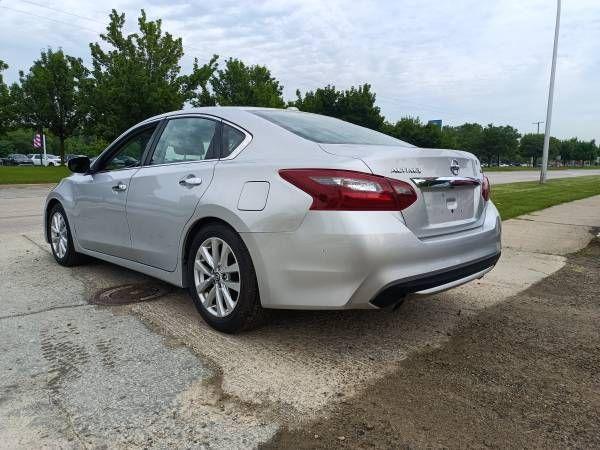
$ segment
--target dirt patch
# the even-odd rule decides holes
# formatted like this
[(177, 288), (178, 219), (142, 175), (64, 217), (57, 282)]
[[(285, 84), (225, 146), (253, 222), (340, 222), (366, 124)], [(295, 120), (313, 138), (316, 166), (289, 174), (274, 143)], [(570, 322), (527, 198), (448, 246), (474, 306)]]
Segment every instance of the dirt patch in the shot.
[(522, 293), (475, 316), (453, 335), (448, 343), (437, 349), (414, 355), (398, 365), (398, 370), (377, 382), (358, 397), (344, 402), (330, 411), (329, 417), (296, 430), (283, 430), (265, 448), (386, 448), (435, 446), (460, 447), (600, 447), (600, 263), (600, 241), (596, 238), (586, 249), (569, 257), (565, 267)]

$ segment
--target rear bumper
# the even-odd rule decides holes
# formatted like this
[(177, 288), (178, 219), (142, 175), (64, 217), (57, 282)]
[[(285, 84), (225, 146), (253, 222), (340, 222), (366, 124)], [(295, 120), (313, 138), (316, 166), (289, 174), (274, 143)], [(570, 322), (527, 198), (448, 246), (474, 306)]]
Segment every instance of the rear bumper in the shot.
[(416, 276), (394, 282), (385, 287), (371, 300), (371, 304), (377, 307), (386, 307), (392, 305), (402, 298), (409, 294), (431, 294), (452, 288), (481, 277), (491, 270), (495, 265), (500, 257), (500, 252), (498, 254), (451, 268), (442, 269), (431, 273)]
[(376, 308), (410, 293), (427, 293), (450, 288), (486, 273), (497, 262), (501, 249), (501, 222), (495, 206), (488, 201), (482, 225), (474, 229), (437, 237), (418, 239), (405, 225), (399, 213), (382, 212), (310, 211), (297, 231), (285, 233), (241, 233), (254, 261), (263, 306), (268, 308), (327, 309)]

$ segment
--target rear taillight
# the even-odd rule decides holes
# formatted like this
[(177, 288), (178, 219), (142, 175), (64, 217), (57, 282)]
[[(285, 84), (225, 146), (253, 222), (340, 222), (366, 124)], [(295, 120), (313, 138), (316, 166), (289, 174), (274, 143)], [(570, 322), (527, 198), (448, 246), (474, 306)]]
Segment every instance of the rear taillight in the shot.
[(489, 200), (491, 188), (490, 187), (489, 179), (484, 174), (481, 190), (482, 196), (485, 201)]
[(401, 211), (415, 202), (417, 198), (416, 192), (408, 183), (361, 172), (331, 169), (283, 169), (279, 171), (280, 176), (313, 197), (313, 201), (310, 210), (339, 210), (362, 211)]

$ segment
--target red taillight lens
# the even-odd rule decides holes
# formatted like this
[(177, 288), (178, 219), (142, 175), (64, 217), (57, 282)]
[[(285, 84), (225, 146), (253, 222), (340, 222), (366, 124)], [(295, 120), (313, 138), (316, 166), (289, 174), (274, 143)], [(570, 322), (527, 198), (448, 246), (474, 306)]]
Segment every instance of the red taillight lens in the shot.
[(278, 172), (282, 178), (299, 188), (313, 197), (313, 202), (310, 209), (315, 210), (383, 211), (399, 211), (406, 208), (416, 201), (417, 197), (416, 192), (408, 183), (383, 177), (360, 172), (331, 169), (283, 169)]
[(485, 201), (488, 201), (490, 196), (491, 187), (490, 186), (489, 179), (484, 174), (483, 179), (482, 186), (481, 190), (482, 196)]

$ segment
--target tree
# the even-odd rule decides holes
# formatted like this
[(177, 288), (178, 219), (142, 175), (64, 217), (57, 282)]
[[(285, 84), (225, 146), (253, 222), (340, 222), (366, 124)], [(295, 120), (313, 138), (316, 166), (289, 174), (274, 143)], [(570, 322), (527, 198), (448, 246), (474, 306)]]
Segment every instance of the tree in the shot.
[(494, 158), (500, 164), (501, 160), (513, 159), (516, 155), (519, 147), (519, 142), (520, 134), (516, 129), (510, 126), (496, 126), (489, 124), (483, 131), (481, 145), (481, 158), (486, 158), (490, 164)]
[(574, 151), (573, 158), (574, 160), (581, 161), (582, 165), (585, 161), (592, 162), (597, 158), (598, 154), (598, 149), (595, 144), (595, 139), (590, 141), (577, 141)]
[(11, 91), (8, 86), (4, 81), (2, 73), (9, 66), (0, 59), (0, 136), (6, 133), (10, 127), (14, 119), (13, 100), (11, 93)]
[(207, 83), (217, 66), (217, 56), (213, 55), (209, 62), (201, 66), (195, 58), (190, 75), (182, 75), (179, 63), (184, 54), (181, 38), (175, 38), (168, 32), (163, 33), (161, 28), (162, 20), (148, 21), (144, 9), (138, 19), (139, 33), (124, 35), (125, 14), (119, 14), (113, 9), (110, 15), (110, 21), (106, 33), (100, 35), (101, 40), (112, 48), (107, 52), (97, 43), (90, 44), (92, 60), (92, 81), (88, 89), (88, 99), (87, 104), (90, 120), (89, 126), (98, 136), (111, 140), (127, 128), (151, 116), (174, 110), (181, 109), (186, 102), (205, 103), (210, 98), (207, 88)]
[[(521, 137), (519, 148), (519, 152), (521, 156), (532, 159), (532, 163), (535, 168), (538, 158), (542, 157), (543, 150), (544, 134), (526, 134)], [(551, 136), (549, 146), (549, 159), (553, 159), (560, 154), (563, 147), (560, 140)], [(566, 158), (562, 157), (563, 161)]]
[(83, 118), (83, 112), (81, 108), (82, 88), (86, 81), (89, 71), (84, 67), (81, 59), (65, 55), (62, 50), (55, 51), (50, 49), (41, 52), (40, 59), (36, 60), (27, 74), (20, 72), (20, 88), (17, 93), (21, 107), (20, 112), (22, 123), (33, 128), (47, 128), (59, 139), (59, 154), (64, 162), (65, 140), (81, 125)]
[(575, 159), (576, 149), (578, 142), (577, 138), (572, 138), (570, 139), (566, 139), (560, 142), (559, 153), (563, 162), (566, 163)]
[(285, 106), (282, 95), (283, 86), (274, 78), (266, 67), (258, 65), (248, 66), (238, 59), (229, 58), (225, 63), (225, 68), (217, 71), (210, 81), (214, 96), (214, 103), (224, 106), (255, 106), (281, 108)]
[(419, 147), (430, 148), (438, 148), (442, 146), (442, 131), (438, 125), (430, 124), (423, 124), (419, 118), (405, 117), (394, 124), (386, 123), (382, 126), (381, 131), (394, 137), (403, 140)]
[(482, 125), (475, 123), (466, 123), (455, 128), (457, 134), (458, 148), (472, 153), (478, 156), (478, 157), (482, 155), (483, 134), (483, 129)]
[(383, 126), (384, 120), (379, 107), (375, 105), (376, 95), (372, 92), (370, 84), (365, 84), (357, 88), (353, 87), (344, 91), (340, 91), (336, 90), (335, 86), (328, 85), (323, 88), (319, 88), (314, 91), (307, 91), (303, 97), (299, 90), (296, 91), (297, 98), (294, 102), (290, 102), (290, 106), (294, 106), (303, 111), (326, 115), (334, 117), (362, 126), (376, 130), (380, 130)]

